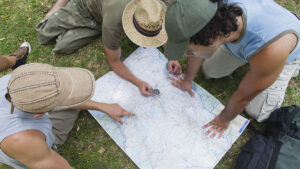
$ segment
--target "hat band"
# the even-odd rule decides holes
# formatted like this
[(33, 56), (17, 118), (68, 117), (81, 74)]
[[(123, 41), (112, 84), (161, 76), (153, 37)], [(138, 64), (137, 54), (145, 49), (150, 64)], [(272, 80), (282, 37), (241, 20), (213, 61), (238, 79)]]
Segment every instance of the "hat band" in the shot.
[(150, 31), (143, 28), (138, 24), (134, 16), (133, 17), (133, 23), (137, 31), (143, 35), (149, 37), (153, 37), (159, 34), (162, 28), (162, 26), (157, 30), (153, 31)]

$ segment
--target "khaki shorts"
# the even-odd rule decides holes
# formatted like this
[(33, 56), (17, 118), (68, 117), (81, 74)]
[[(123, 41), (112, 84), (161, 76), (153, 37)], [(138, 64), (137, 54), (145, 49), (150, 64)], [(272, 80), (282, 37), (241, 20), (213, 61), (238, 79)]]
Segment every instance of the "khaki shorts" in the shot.
[[(291, 78), (296, 76), (299, 74), (300, 64), (300, 57), (292, 62), (286, 63), (282, 71), (276, 81), (270, 86), (258, 95), (246, 106), (245, 110), (247, 114), (256, 119), (260, 122), (268, 118), (270, 114), (274, 109), (279, 108), (284, 100), (285, 93)], [(208, 59), (203, 63), (202, 68), (204, 73), (207, 78), (219, 78), (224, 77), (230, 75), (233, 71), (242, 66), (246, 64), (246, 62), (244, 62), (231, 55), (227, 49), (223, 46), (221, 46), (210, 59)]]
[(53, 111), (48, 113), (49, 119), (51, 120), (52, 124), (52, 132), (55, 138), (55, 140), (54, 145), (59, 146), (63, 145), (67, 138), (69, 133), (72, 129), (78, 116), (79, 112), (79, 110), (63, 110), (59, 111)]

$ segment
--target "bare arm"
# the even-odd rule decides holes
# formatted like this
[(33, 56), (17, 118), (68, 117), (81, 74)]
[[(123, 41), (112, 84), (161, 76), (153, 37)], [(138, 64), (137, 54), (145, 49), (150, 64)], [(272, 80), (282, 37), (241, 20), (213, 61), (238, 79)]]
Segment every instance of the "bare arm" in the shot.
[(193, 56), (189, 56), (188, 58), (187, 65), (187, 69), (184, 80), (189, 81), (193, 81), (193, 80), (196, 76), (199, 69), (204, 61), (205, 60), (199, 57)]
[(139, 79), (133, 75), (130, 71), (124, 64), (120, 59), (121, 55), (121, 48), (119, 48), (116, 50), (112, 50), (104, 46), (107, 59), (108, 59), (109, 64), (114, 72), (119, 76), (124, 79), (130, 82), (139, 88), (140, 92), (143, 96), (151, 96), (152, 94), (152, 87), (147, 83)]
[(7, 137), (1, 142), (1, 148), (4, 153), (11, 157), (16, 159), (26, 166), (31, 169), (70, 169), (72, 168), (64, 158), (48, 147), (45, 141), (45, 136), (40, 131), (34, 130), (26, 130)]
[(85, 103), (78, 106), (71, 108), (73, 109), (77, 109), (92, 110), (96, 110), (101, 111), (107, 114), (113, 119), (117, 121), (121, 124), (123, 123), (119, 116), (126, 116), (126, 115), (130, 116), (134, 116), (135, 114), (128, 112), (122, 108), (122, 107), (117, 104), (110, 104), (102, 103), (90, 100)]
[[(250, 64), (250, 69), (245, 76), (237, 89), (230, 98), (225, 108), (220, 115), (216, 117), (213, 121), (205, 125), (204, 127), (213, 126), (207, 132), (207, 134), (215, 130), (221, 133), (219, 137), (223, 134), (225, 130), (228, 126), (230, 121), (234, 118), (248, 105), (251, 100), (261, 92), (267, 88), (277, 79), (283, 68), (291, 50), (293, 49), (296, 44), (296, 38), (293, 34), (289, 34), (279, 39), (270, 45), (262, 51), (251, 58), (249, 62)], [(212, 138), (218, 133), (214, 132), (211, 136)]]
[(62, 7), (64, 7), (68, 4), (69, 0), (58, 0), (52, 8), (46, 15), (45, 17), (48, 17), (49, 16), (58, 9)]

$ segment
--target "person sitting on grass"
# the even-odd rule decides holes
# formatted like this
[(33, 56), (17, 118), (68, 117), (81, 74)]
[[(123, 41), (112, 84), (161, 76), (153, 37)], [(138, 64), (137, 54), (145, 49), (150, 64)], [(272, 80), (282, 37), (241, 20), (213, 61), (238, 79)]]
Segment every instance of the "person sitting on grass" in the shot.
[[(46, 64), (33, 63), (21, 66), (12, 72), (12, 73), (0, 78), (0, 162), (15, 168), (50, 169), (63, 169), (72, 168), (65, 159), (53, 150), (56, 137), (58, 131), (52, 129), (52, 125), (48, 115), (56, 111), (56, 114), (73, 113), (61, 110), (70, 109), (82, 110), (80, 109), (98, 110), (107, 114), (113, 119), (122, 124), (120, 116), (134, 116), (135, 114), (125, 111), (122, 107), (117, 104), (109, 104), (92, 101), (91, 98), (94, 94), (95, 82), (94, 77), (90, 71), (80, 68), (72, 68), (56, 67)], [(68, 121), (61, 120), (60, 123), (53, 124), (53, 129), (58, 125), (68, 125)]]
[(250, 68), (242, 80), (238, 88), (231, 96), (222, 112), (213, 120), (202, 127), (209, 128), (205, 133), (213, 137), (217, 136), (221, 137), (232, 119), (233, 119), (245, 109), (246, 113), (260, 122), (268, 118), (273, 110), (281, 106), (284, 99), (285, 93), (291, 78), (295, 77), (299, 74), (300, 64), (300, 45), (299, 41), (300, 27), (300, 22), (298, 17), (272, 0), (176, 0), (169, 5), (166, 16), (166, 30), (169, 38), (168, 39), (165, 51), (167, 57), (178, 58), (182, 57), (185, 52), (188, 57), (187, 66), (187, 71), (184, 78), (173, 79), (173, 85), (183, 90), (188, 91), (190, 95), (193, 95), (192, 86), (192, 81), (195, 77), (201, 65), (204, 73), (207, 78), (221, 78), (229, 75), (237, 68), (248, 63)]
[[(120, 43), (127, 36), (133, 42), (138, 45), (144, 47), (157, 47), (162, 45), (167, 41), (167, 36), (164, 27), (164, 21), (166, 8), (161, 0), (124, 0), (120, 1), (114, 0), (58, 0), (52, 9), (47, 13), (45, 18), (35, 27), (38, 35), (39, 43), (45, 45), (53, 42), (56, 43), (53, 51), (56, 53), (71, 54), (101, 35), (104, 46), (105, 55), (111, 68), (117, 75), (135, 85), (143, 96), (153, 96), (152, 87), (146, 82), (136, 77), (126, 66), (121, 60), (121, 50)], [(179, 63), (176, 61), (169, 61), (170, 73), (180, 72), (181, 70), (174, 69)]]
[(31, 47), (29, 43), (27, 42), (23, 42), (20, 46), (18, 50), (13, 54), (7, 55), (0, 55), (0, 72), (2, 72), (11, 68), (13, 70), (20, 66), (24, 64), (26, 64), (28, 54), (31, 52)]

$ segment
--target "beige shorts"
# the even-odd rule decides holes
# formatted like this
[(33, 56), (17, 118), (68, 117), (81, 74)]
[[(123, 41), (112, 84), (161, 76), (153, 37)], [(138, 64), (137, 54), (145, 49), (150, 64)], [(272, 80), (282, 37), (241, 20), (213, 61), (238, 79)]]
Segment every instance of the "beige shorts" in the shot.
[(51, 120), (52, 124), (52, 132), (55, 138), (55, 140), (54, 145), (59, 146), (63, 145), (67, 138), (69, 133), (72, 129), (78, 116), (79, 112), (79, 110), (61, 110), (57, 111), (53, 111), (48, 113), (49, 119)]
[[(291, 78), (296, 76), (299, 74), (300, 64), (300, 57), (292, 62), (286, 63), (282, 71), (276, 81), (270, 86), (258, 95), (246, 106), (245, 110), (247, 114), (256, 119), (260, 122), (268, 118), (270, 114), (274, 109), (279, 108), (284, 100), (285, 93)], [(223, 46), (221, 46), (210, 59), (208, 59), (203, 63), (202, 68), (204, 73), (206, 77), (211, 78), (219, 78), (224, 77), (230, 75), (233, 71), (242, 66), (246, 64), (246, 63), (242, 61), (231, 55), (227, 49)]]

